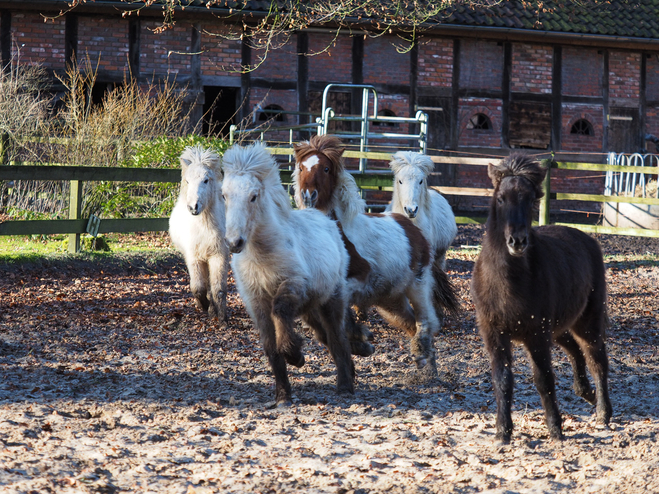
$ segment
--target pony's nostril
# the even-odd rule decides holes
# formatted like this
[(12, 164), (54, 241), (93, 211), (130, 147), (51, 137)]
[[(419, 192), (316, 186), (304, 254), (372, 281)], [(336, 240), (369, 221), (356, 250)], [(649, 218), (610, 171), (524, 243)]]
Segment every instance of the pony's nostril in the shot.
[(317, 199), (318, 195), (318, 194), (317, 190), (314, 190), (311, 194), (311, 200), (314, 201)]
[(241, 252), (244, 246), (245, 242), (243, 238), (239, 237), (238, 239), (231, 241), (227, 242), (229, 243), (229, 248), (230, 252), (234, 253), (238, 253)]

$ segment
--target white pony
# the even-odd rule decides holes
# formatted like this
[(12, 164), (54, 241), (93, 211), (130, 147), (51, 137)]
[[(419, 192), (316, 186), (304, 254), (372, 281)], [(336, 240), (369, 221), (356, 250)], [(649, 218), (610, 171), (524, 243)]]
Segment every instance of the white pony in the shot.
[(316, 338), (328, 348), (337, 368), (337, 391), (354, 393), (354, 368), (345, 331), (345, 316), (347, 304), (346, 279), (349, 260), (337, 224), (316, 210), (300, 211), (293, 210), (288, 194), (281, 184), (277, 164), (261, 143), (245, 147), (234, 145), (223, 156), (224, 179), (222, 190), (226, 206), (226, 241), (233, 255), (231, 263), (238, 290), (258, 331), (276, 381), (276, 403), (281, 404), (291, 403), (291, 390), (286, 370), (286, 362), (300, 368), (305, 362), (301, 349), (303, 340), (293, 331), (295, 317), (299, 317), (314, 330)]
[(429, 156), (415, 152), (405, 151), (399, 151), (393, 155), (389, 165), (394, 174), (393, 191), (392, 199), (388, 210), (405, 215), (423, 232), (431, 247), (434, 257), (434, 261), (440, 269), (445, 270), (446, 263), (445, 254), (458, 233), (454, 214), (447, 200), (438, 192), (433, 189), (429, 189), (427, 185), (427, 177), (434, 169), (434, 163)]
[(225, 212), (224, 203), (220, 195), (222, 180), (219, 156), (213, 151), (197, 145), (186, 148), (181, 155), (182, 178), (179, 196), (169, 220), (169, 232), (173, 243), (184, 257), (190, 276), (190, 288), (198, 307), (207, 312), (211, 318), (217, 317), (221, 325), (225, 325), (227, 320), (226, 306), (227, 276), (229, 261), (229, 253), (224, 240), (225, 226)]
[[(405, 330), (412, 338), (410, 347), (419, 368), (429, 365), (431, 370), (435, 370), (434, 352), (432, 348), (432, 336), (440, 330), (440, 324), (433, 306), (433, 288), (435, 284), (430, 263), (431, 259), (429, 245), (422, 233), (407, 217), (396, 213), (365, 214), (365, 202), (353, 177), (344, 167), (342, 157), (344, 149), (339, 139), (332, 135), (315, 136), (295, 146), (296, 168), (293, 175), (296, 188), (295, 198), (299, 208), (315, 207), (338, 221), (346, 238), (346, 246), (351, 256), (348, 277), (352, 303), (363, 311), (373, 304), (389, 322)], [(451, 287), (447, 285), (446, 298), (456, 299)]]
[(386, 210), (406, 215), (423, 233), (430, 245), (433, 261), (433, 277), (439, 281), (434, 291), (434, 304), (438, 318), (443, 324), (444, 308), (453, 313), (458, 312), (458, 305), (446, 300), (439, 285), (449, 283), (446, 273), (446, 252), (457, 234), (457, 227), (454, 214), (447, 200), (438, 192), (433, 189), (429, 189), (427, 185), (427, 177), (434, 169), (434, 163), (429, 156), (419, 153), (408, 151), (399, 151), (392, 156), (390, 166), (394, 174), (392, 200)]

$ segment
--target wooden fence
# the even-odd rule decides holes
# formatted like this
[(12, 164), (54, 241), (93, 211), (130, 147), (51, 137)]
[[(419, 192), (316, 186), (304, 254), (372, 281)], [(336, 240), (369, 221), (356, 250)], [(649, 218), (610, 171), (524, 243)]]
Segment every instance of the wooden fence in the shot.
[[(80, 234), (86, 233), (89, 218), (80, 218), (82, 195), (82, 181), (118, 181), (123, 182), (176, 183), (180, 181), (180, 169), (113, 168), (66, 166), (11, 165), (0, 167), (0, 180), (66, 181), (70, 183), (68, 219), (62, 220), (0, 221), (0, 235), (69, 234), (69, 252), (77, 252), (80, 248)], [(659, 167), (634, 167), (585, 163), (556, 162), (545, 160), (545, 166), (550, 165), (544, 185), (545, 195), (541, 203), (539, 225), (548, 224), (551, 200), (573, 200), (599, 202), (619, 202), (649, 205), (659, 205), (659, 199), (554, 192), (550, 191), (550, 179), (552, 170), (569, 170), (626, 172), (659, 175)], [(168, 227), (168, 218), (134, 218), (130, 219), (101, 219), (97, 233), (122, 232), (166, 231)], [(391, 190), (393, 176), (386, 170), (380, 170), (354, 176), (361, 189), (372, 190)], [(583, 224), (564, 224), (587, 232), (598, 233), (659, 237), (659, 230), (608, 227)], [(442, 187), (434, 187), (444, 195), (465, 196), (490, 196), (493, 189), (470, 187)], [(486, 166), (492, 159), (432, 156), (433, 162), (457, 166), (466, 165)], [(364, 157), (373, 160), (390, 160), (390, 154), (352, 151), (346, 151), (345, 156), (351, 158)], [(485, 218), (462, 216), (455, 219), (459, 223), (482, 223)], [(275, 148), (270, 151), (278, 155), (291, 155), (293, 150), (284, 148)], [(290, 183), (292, 171), (283, 169), (281, 173), (283, 183)]]

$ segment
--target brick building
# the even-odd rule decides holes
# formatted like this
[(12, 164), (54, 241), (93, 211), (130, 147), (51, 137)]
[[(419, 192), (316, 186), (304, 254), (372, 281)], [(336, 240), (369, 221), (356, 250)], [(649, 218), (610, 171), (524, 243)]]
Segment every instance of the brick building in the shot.
[[(44, 22), (44, 15), (58, 14), (67, 4), (66, 0), (1, 1), (0, 45), (4, 64), (19, 53), (22, 61), (40, 62), (54, 73), (63, 72), (69, 59), (88, 55), (99, 62), (98, 93), (123, 81), (126, 74), (144, 81), (172, 78), (192, 90), (198, 119), (216, 102), (214, 120), (225, 122), (246, 117), (256, 105), (277, 110), (306, 113), (319, 111), (322, 91), (328, 83), (374, 84), (380, 96), (380, 111), (388, 115), (411, 116), (420, 106), (429, 113), (429, 145), (431, 154), (460, 151), (490, 155), (506, 155), (511, 148), (529, 148), (539, 153), (552, 151), (573, 160), (602, 161), (606, 151), (632, 152), (644, 148), (646, 134), (659, 134), (659, 1), (606, 3), (544, 2), (540, 7), (514, 1), (478, 8), (459, 5), (425, 27), (417, 44), (401, 54), (394, 45), (401, 42), (393, 33), (389, 36), (369, 37), (355, 25), (351, 36), (320, 25), (294, 34), (280, 43), (253, 72), (241, 73), (239, 67), (256, 64), (263, 55), (239, 40), (231, 40), (215, 34), (239, 30), (242, 19), (217, 6), (207, 9), (201, 0), (177, 13), (175, 27), (160, 33), (153, 32), (163, 17), (159, 7), (141, 10), (140, 15), (121, 17), (121, 1), (95, 0)], [(442, 173), (442, 183), (488, 185), (483, 173), (446, 168)], [(358, 113), (360, 98), (348, 92), (336, 95), (331, 105), (347, 113)], [(264, 14), (258, 9), (269, 2), (247, 2), (252, 17)], [(556, 177), (565, 191), (576, 186), (569, 175)], [(282, 115), (290, 124), (307, 117)], [(594, 177), (593, 190), (601, 186), (601, 178)]]

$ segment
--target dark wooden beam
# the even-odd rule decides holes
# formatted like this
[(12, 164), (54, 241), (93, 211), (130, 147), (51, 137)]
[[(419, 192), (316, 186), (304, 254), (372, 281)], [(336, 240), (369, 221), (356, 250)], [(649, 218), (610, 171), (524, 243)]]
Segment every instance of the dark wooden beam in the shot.
[(561, 149), (562, 113), (562, 46), (555, 46), (553, 52), (552, 75), (552, 114), (551, 149), (557, 151)]
[(409, 97), (409, 115), (413, 117), (416, 113), (417, 97), (418, 75), (418, 44), (415, 42), (410, 51), (410, 74)]
[(2, 63), (3, 69), (8, 67), (11, 62), (11, 11), (3, 10), (0, 16), (0, 40)]
[[(358, 34), (358, 35), (352, 37), (352, 61), (351, 80), (353, 84), (364, 84), (363, 70), (364, 48), (364, 37)], [(351, 112), (358, 115), (361, 111), (362, 89), (352, 91), (351, 102)]]
[[(308, 44), (308, 33), (304, 32), (299, 32), (297, 35), (297, 82), (298, 104), (298, 112), (308, 112), (309, 106), (308, 94), (309, 90), (309, 79), (308, 75), (309, 71)], [(300, 118), (299, 124), (303, 124), (307, 123), (307, 120), (302, 121), (302, 115)]]
[(249, 103), (249, 92), (251, 85), (251, 73), (249, 69), (251, 65), (251, 48), (247, 42), (245, 36), (242, 42), (241, 55), (241, 60), (242, 70), (241, 77), (240, 100), (238, 103), (240, 120), (247, 118), (250, 112)]
[(607, 153), (608, 149), (608, 135), (609, 113), (609, 50), (605, 49), (603, 52), (603, 64), (601, 81), (601, 85), (603, 101), (604, 118), (603, 123), (603, 135), (602, 150)]
[(647, 59), (650, 55), (641, 52), (641, 60), (639, 84), (640, 95), (639, 106), (639, 148), (645, 148), (646, 121), (647, 97), (646, 90), (647, 92)]
[(510, 87), (512, 68), (512, 44), (508, 42), (503, 43), (504, 55), (504, 61), (502, 77), (502, 118), (501, 127), (502, 147), (506, 148), (510, 148), (509, 139), (510, 113), (511, 92)]
[(141, 38), (141, 19), (138, 17), (132, 16), (129, 21), (129, 67), (131, 78), (138, 80), (140, 76), (140, 60)]
[(455, 39), (453, 43), (453, 62), (451, 100), (451, 105), (449, 121), (449, 134), (448, 145), (449, 149), (457, 149), (459, 141), (459, 113), (460, 91), (461, 52), (461, 44), (459, 39)]
[(71, 13), (65, 15), (65, 64), (77, 63), (76, 56), (78, 41), (78, 15)]

